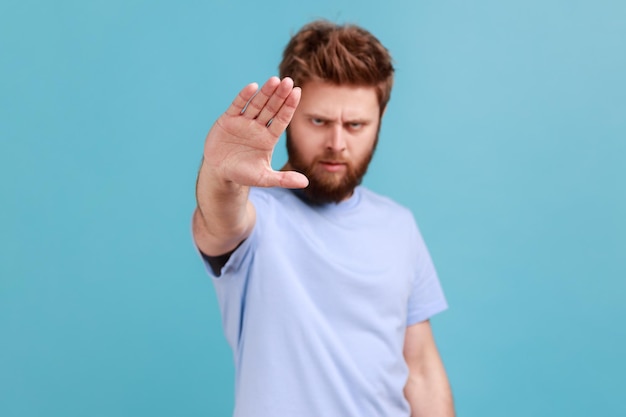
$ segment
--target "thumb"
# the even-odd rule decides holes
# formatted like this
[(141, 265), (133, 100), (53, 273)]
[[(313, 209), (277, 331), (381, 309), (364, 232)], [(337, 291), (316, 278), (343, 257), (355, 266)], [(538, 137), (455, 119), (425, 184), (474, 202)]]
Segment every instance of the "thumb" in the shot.
[(274, 186), (285, 188), (298, 189), (305, 188), (309, 185), (309, 181), (306, 176), (298, 172), (294, 171), (274, 171), (273, 178)]

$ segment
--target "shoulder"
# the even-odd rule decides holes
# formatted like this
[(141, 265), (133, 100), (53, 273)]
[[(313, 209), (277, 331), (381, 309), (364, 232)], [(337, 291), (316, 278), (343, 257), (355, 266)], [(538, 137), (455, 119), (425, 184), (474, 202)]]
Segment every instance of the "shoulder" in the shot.
[(358, 188), (361, 195), (361, 203), (365, 209), (379, 211), (381, 215), (399, 217), (403, 220), (410, 220), (414, 222), (413, 212), (407, 207), (386, 196), (373, 191), (365, 187), (362, 186)]

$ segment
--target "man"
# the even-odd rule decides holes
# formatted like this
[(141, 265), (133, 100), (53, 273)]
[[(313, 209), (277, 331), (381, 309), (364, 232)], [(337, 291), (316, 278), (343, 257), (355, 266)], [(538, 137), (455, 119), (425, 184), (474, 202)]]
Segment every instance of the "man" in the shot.
[[(193, 236), (214, 280), (228, 342), (233, 350), (236, 370), (235, 417), (281, 417), (452, 416), (454, 412), (448, 381), (433, 338), (428, 318), (447, 307), (432, 262), (409, 210), (360, 186), (378, 140), (381, 120), (390, 95), (394, 71), (389, 53), (373, 35), (360, 27), (317, 21), (304, 26), (287, 45), (280, 68), (280, 78), (272, 77), (259, 89), (256, 84), (247, 85), (209, 131), (197, 183), (197, 208), (193, 217)], [(273, 148), (286, 129), (289, 161), (281, 171), (273, 171), (270, 165)]]

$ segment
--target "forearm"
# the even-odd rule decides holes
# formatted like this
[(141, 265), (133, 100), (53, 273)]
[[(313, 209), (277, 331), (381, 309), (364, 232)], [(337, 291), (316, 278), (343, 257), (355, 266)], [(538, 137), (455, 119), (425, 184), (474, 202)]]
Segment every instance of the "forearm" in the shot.
[(434, 340), (429, 321), (408, 326), (405, 341), (404, 354), (409, 370), (409, 377), (405, 389), (405, 395), (411, 407), (411, 417), (454, 417), (453, 401), (450, 387), (445, 369)]
[(201, 250), (208, 255), (217, 256), (232, 250), (250, 234), (255, 220), (254, 206), (248, 201), (249, 187), (236, 184), (231, 181), (223, 180), (212, 168), (203, 162), (200, 168), (196, 185), (196, 193), (197, 207), (194, 213), (192, 229), (196, 243)]
[(455, 417), (452, 395), (449, 383), (443, 365), (440, 360), (435, 362), (431, 362), (428, 369), (412, 370), (405, 388), (405, 395), (411, 407), (411, 417)]

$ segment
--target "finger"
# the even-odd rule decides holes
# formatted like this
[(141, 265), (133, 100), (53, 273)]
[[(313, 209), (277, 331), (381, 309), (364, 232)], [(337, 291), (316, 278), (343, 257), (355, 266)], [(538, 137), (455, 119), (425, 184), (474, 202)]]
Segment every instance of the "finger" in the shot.
[(225, 113), (230, 116), (236, 116), (240, 115), (245, 108), (250, 99), (254, 96), (258, 89), (258, 83), (251, 83), (242, 89), (226, 111)]
[(298, 172), (294, 171), (274, 171), (266, 177), (266, 181), (260, 186), (269, 187), (280, 187), (284, 188), (297, 189), (304, 188), (308, 186), (309, 182), (306, 176)]
[(271, 122), (268, 127), (269, 132), (276, 137), (280, 136), (284, 131), (290, 122), (300, 100), (301, 94), (301, 89), (298, 87), (294, 87), (275, 116), (271, 120)]
[(293, 89), (293, 79), (286, 77), (280, 83), (259, 114), (256, 121), (263, 125), (267, 125), (270, 120), (274, 118)]
[(263, 86), (258, 92), (247, 104), (243, 112), (244, 117), (251, 119), (255, 119), (260, 113), (265, 106), (268, 101), (270, 96), (272, 96), (277, 88), (280, 84), (280, 80), (276, 77), (271, 77)]
[(284, 172), (279, 172), (279, 186), (285, 188), (290, 188), (294, 189), (299, 188), (305, 188), (309, 185), (309, 181), (307, 177), (301, 173), (293, 171), (286, 171)]

